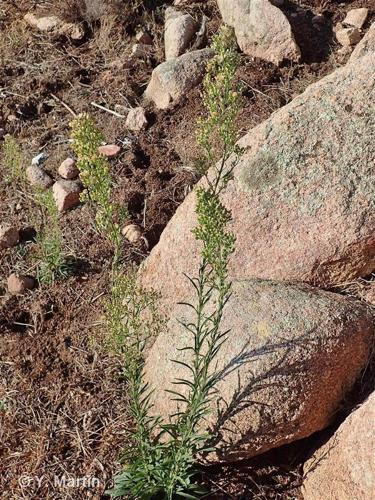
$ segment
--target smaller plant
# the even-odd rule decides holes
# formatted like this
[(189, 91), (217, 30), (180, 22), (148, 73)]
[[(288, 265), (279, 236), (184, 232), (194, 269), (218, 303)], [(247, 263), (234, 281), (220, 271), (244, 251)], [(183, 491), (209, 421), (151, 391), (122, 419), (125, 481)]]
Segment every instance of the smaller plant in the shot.
[(122, 359), (125, 372), (136, 358), (139, 365), (139, 356), (150, 337), (156, 337), (161, 330), (163, 324), (163, 317), (158, 313), (157, 302), (157, 293), (146, 291), (136, 283), (136, 269), (129, 269), (126, 274), (119, 267), (112, 270), (110, 290), (110, 296), (105, 306), (105, 320), (106, 342), (107, 348)]
[(57, 281), (65, 279), (70, 275), (71, 267), (67, 261), (66, 256), (63, 250), (63, 241), (59, 223), (58, 212), (51, 190), (43, 192), (37, 192), (35, 196), (37, 201), (41, 208), (43, 222), (37, 235), (36, 242), (38, 246), (37, 254), (38, 266), (38, 279), (40, 283), (49, 285)]
[(115, 257), (114, 262), (118, 261), (121, 250), (121, 226), (125, 220), (128, 214), (126, 208), (112, 202), (112, 189), (113, 183), (110, 172), (110, 167), (106, 158), (97, 151), (102, 144), (105, 138), (97, 128), (93, 119), (87, 114), (81, 114), (71, 124), (72, 131), (73, 147), (78, 159), (77, 165), (80, 172), (80, 177), (85, 187), (85, 189), (81, 195), (81, 200), (91, 202), (95, 204), (97, 208), (95, 219), (98, 230), (112, 243), (115, 251)]
[[(154, 292), (145, 290), (136, 283), (136, 270), (132, 269), (125, 275), (119, 268), (112, 272), (110, 295), (105, 307), (105, 323), (106, 343), (109, 350), (119, 357), (122, 362), (123, 374), (127, 383), (127, 392), (129, 400), (129, 413), (136, 424), (132, 437), (134, 445), (128, 448), (122, 458), (124, 462), (132, 464), (128, 471), (124, 471), (111, 494), (115, 497), (117, 490), (121, 492), (131, 484), (136, 497), (143, 498), (144, 490), (144, 463), (149, 465), (148, 475), (149, 479), (148, 483), (152, 483), (151, 490), (155, 493), (159, 492), (162, 477), (156, 478), (162, 466), (159, 462), (162, 456), (162, 445), (157, 443), (151, 435), (151, 429), (157, 429), (160, 424), (160, 420), (149, 416), (149, 411), (151, 407), (149, 389), (143, 378), (144, 362), (144, 353), (149, 339), (156, 338), (164, 326), (166, 320), (158, 313), (157, 303), (158, 295)], [(137, 469), (136, 464), (139, 464), (139, 476), (133, 472)]]
[(13, 136), (7, 134), (4, 139), (4, 142), (2, 148), (3, 159), (3, 163), (5, 168), (5, 180), (8, 184), (13, 183), (19, 186), (23, 184), (25, 180), (25, 159), (21, 148)]

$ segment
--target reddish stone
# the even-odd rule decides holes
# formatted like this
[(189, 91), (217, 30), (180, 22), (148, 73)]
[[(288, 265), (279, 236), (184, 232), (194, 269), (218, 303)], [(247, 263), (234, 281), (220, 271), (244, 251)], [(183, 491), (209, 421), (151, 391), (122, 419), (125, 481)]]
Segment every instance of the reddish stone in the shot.
[(117, 145), (113, 144), (108, 144), (110, 145), (104, 145), (99, 147), (98, 150), (99, 153), (104, 156), (110, 158), (117, 156), (121, 151), (121, 147)]
[(375, 492), (375, 393), (372, 393), (365, 403), (357, 409), (346, 419), (328, 442), (316, 452), (312, 458), (305, 464), (304, 471), (305, 478), (302, 490), (304, 500), (369, 500), (374, 498)]

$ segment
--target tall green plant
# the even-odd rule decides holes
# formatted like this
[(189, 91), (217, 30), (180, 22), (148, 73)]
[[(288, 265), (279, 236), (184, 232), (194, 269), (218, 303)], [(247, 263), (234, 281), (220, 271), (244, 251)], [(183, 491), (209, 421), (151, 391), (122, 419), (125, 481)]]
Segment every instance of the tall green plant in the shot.
[[(177, 391), (169, 391), (181, 407), (178, 413), (172, 416), (169, 423), (163, 423), (159, 416), (152, 417), (152, 393), (143, 380), (143, 344), (136, 344), (134, 356), (136, 367), (134, 371), (126, 369), (130, 393), (130, 409), (135, 425), (132, 453), (124, 470), (115, 480), (115, 488), (110, 492), (114, 497), (129, 495), (133, 498), (198, 498), (202, 491), (193, 481), (197, 471), (195, 464), (198, 454), (204, 451), (208, 435), (201, 431), (202, 421), (209, 411), (219, 374), (215, 371), (214, 362), (228, 333), (221, 330), (223, 312), (231, 292), (231, 284), (228, 278), (228, 262), (235, 245), (235, 237), (227, 228), (232, 216), (220, 200), (220, 194), (229, 181), (239, 153), (236, 144), (237, 135), (235, 125), (235, 119), (241, 107), (240, 93), (235, 83), (235, 74), (239, 63), (232, 32), (224, 27), (214, 39), (213, 44), (215, 55), (209, 65), (204, 84), (204, 102), (208, 115), (199, 122), (198, 140), (203, 150), (200, 166), (206, 179), (197, 190), (197, 226), (194, 230), (194, 236), (202, 243), (200, 267), (197, 278), (188, 278), (196, 293), (195, 304), (185, 304), (194, 311), (194, 321), (181, 323), (192, 336), (192, 344), (182, 348), (190, 354), (190, 362), (176, 362), (187, 370), (187, 378), (176, 380)], [(223, 158), (216, 164), (219, 154)]]

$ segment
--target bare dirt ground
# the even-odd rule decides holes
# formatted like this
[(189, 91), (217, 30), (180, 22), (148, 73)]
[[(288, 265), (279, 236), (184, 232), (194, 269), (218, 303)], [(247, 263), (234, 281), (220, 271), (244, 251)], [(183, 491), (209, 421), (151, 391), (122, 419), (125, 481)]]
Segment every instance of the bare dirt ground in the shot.
[[(6, 402), (6, 409), (0, 409), (0, 499), (62, 499), (105, 498), (104, 492), (119, 466), (118, 460), (126, 441), (126, 431), (131, 425), (127, 416), (127, 396), (119, 362), (102, 348), (102, 328), (103, 298), (107, 292), (111, 250), (94, 228), (92, 210), (86, 205), (60, 216), (66, 245), (76, 264), (74, 276), (49, 288), (42, 287), (22, 297), (10, 297), (6, 292), (6, 277), (15, 270), (35, 274), (35, 246), (32, 228), (39, 215), (31, 195), (5, 183), (4, 163), (0, 161), (0, 221), (9, 221), (24, 229), (22, 245), (0, 255), (0, 400)], [(94, 108), (93, 102), (125, 114), (128, 108), (139, 104), (153, 68), (163, 60), (163, 17), (162, 2), (147, 2), (154, 7), (140, 8), (131, 14), (128, 7), (98, 12), (89, 19), (80, 19), (73, 2), (19, 0), (3, 0), (0, 7), (0, 127), (16, 138), (23, 150), (26, 165), (41, 150), (49, 155), (45, 166), (54, 176), (59, 164), (69, 153), (69, 122), (72, 117), (64, 103), (77, 113), (87, 111), (95, 117), (108, 142), (114, 142), (122, 146), (122, 153), (110, 163), (116, 183), (116, 199), (129, 207), (131, 221), (142, 226), (147, 241), (134, 246), (124, 242), (126, 261), (140, 263), (157, 242), (165, 226), (197, 179), (193, 163), (199, 152), (195, 138), (195, 122), (203, 111), (199, 89), (193, 89), (174, 109), (163, 112), (152, 111), (148, 130), (132, 136), (126, 129), (125, 120)], [(244, 133), (301, 92), (309, 85), (345, 62), (333, 37), (332, 27), (352, 7), (365, 6), (375, 10), (375, 1), (300, 0), (286, 3), (284, 10), (290, 19), (303, 56), (301, 64), (279, 67), (243, 56), (238, 78), (244, 83), (245, 105), (238, 122), (240, 132)], [(300, 497), (301, 467), (312, 442), (307, 440), (236, 467), (205, 470), (202, 480), (213, 492), (210, 498), (244, 498), (291, 499)], [(40, 33), (28, 27), (22, 18), (27, 12), (56, 14), (84, 22), (87, 32), (83, 40), (75, 43), (66, 37)], [(138, 27), (148, 27), (154, 39), (154, 55), (147, 61), (131, 59), (130, 54)], [(191, 2), (188, 10), (198, 19), (207, 15), (209, 38), (221, 23), (215, 0)], [(67, 488), (57, 484), (55, 478), (69, 476), (98, 478), (98, 484)], [(310, 21), (316, 13), (324, 13), (328, 23), (318, 29)], [(22, 484), (22, 476), (31, 476), (30, 484)]]

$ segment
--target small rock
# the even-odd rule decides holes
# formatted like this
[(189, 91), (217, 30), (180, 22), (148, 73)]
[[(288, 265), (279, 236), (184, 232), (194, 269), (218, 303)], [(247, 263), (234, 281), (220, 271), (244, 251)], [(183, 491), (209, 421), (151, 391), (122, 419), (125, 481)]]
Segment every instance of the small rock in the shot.
[(128, 115), (126, 121), (126, 127), (130, 130), (136, 132), (144, 130), (148, 126), (148, 122), (145, 111), (143, 107), (138, 107), (131, 110)]
[(152, 38), (149, 33), (143, 30), (140, 31), (136, 33), (136, 39), (139, 44), (146, 45), (151, 45), (152, 43)]
[(122, 229), (122, 233), (125, 237), (130, 243), (136, 243), (141, 239), (142, 235), (142, 231), (140, 227), (135, 224), (131, 224), (126, 226)]
[(361, 29), (365, 23), (367, 19), (368, 15), (368, 11), (369, 12), (367, 8), (359, 8), (355, 9), (349, 10), (343, 22), (344, 24)]
[(32, 277), (15, 273), (12, 273), (7, 280), (7, 285), (9, 293), (13, 295), (23, 294), (27, 290), (33, 289), (35, 285), (35, 281)]
[(71, 158), (68, 158), (62, 162), (58, 170), (59, 175), (64, 179), (69, 180), (75, 179), (79, 176), (79, 171), (75, 165), (75, 160)]
[(48, 157), (46, 153), (42, 152), (43, 153), (40, 153), (31, 159), (31, 164), (34, 165), (40, 166), (47, 158)]
[(116, 156), (120, 153), (121, 149), (121, 147), (117, 145), (113, 144), (109, 144), (111, 145), (104, 145), (99, 147), (98, 150), (99, 154), (100, 154), (108, 158), (111, 158)]
[(4, 128), (0, 128), (0, 139), (2, 139), (5, 135), (5, 130)]
[(74, 40), (81, 40), (85, 36), (85, 32), (84, 28), (82, 24), (72, 23), (64, 23), (61, 19), (56, 16), (50, 16), (38, 17), (31, 13), (29, 13), (24, 16), (24, 20), (32, 27), (37, 29), (43, 32), (53, 32), (64, 35), (68, 36)]
[(295, 40), (291, 26), (288, 19), (282, 11), (268, 0), (216, 0), (224, 22), (234, 28), (237, 41), (240, 48), (245, 54), (266, 60), (276, 65), (280, 65), (284, 60), (299, 61), (301, 57), (301, 52)]
[(172, 7), (167, 7), (165, 15), (166, 20), (165, 23), (165, 31), (164, 35), (166, 60), (172, 59), (179, 56), (185, 52), (193, 38), (195, 34), (199, 29), (199, 25), (191, 15), (180, 11)]
[(65, 35), (69, 37), (73, 40), (78, 41), (83, 39), (86, 33), (84, 28), (82, 24), (70, 23), (66, 23), (59, 29), (59, 33)]
[(200, 49), (206, 46), (207, 44), (207, 24), (209, 20), (207, 16), (203, 15), (202, 18), (199, 30), (196, 32), (195, 36), (195, 40), (191, 47), (191, 50), (195, 50)]
[(361, 39), (361, 34), (358, 28), (343, 28), (336, 31), (336, 36), (337, 40), (341, 45), (346, 47), (349, 46), (356, 45)]
[(77, 181), (65, 180), (58, 180), (53, 186), (53, 194), (56, 204), (57, 208), (59, 212), (63, 212), (75, 207), (80, 204), (80, 194), (82, 190), (81, 184)]
[(24, 19), (30, 26), (38, 29), (44, 32), (52, 31), (61, 26), (62, 22), (57, 16), (47, 16), (38, 18), (38, 17), (31, 13), (27, 13), (24, 17)]
[(3, 249), (12, 247), (16, 246), (19, 241), (19, 230), (9, 224), (3, 224), (1, 225), (0, 226), (0, 249)]
[(50, 187), (53, 183), (53, 181), (49, 174), (43, 170), (43, 169), (36, 165), (32, 165), (26, 168), (26, 176), (31, 185), (42, 189), (46, 189)]
[(151, 80), (145, 92), (145, 97), (146, 101), (152, 101), (158, 109), (166, 109), (178, 101), (191, 89), (200, 84), (205, 74), (207, 61), (214, 55), (212, 49), (202, 49), (187, 53), (177, 58), (169, 60), (161, 64), (154, 69), (152, 75)]
[(134, 44), (132, 48), (132, 51), (131, 56), (135, 58), (144, 59), (149, 58), (152, 54), (152, 48), (150, 45), (144, 44)]

